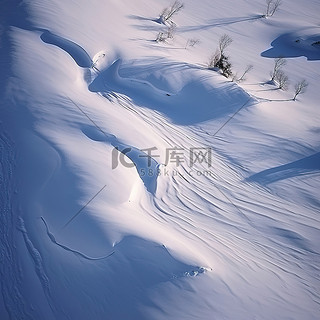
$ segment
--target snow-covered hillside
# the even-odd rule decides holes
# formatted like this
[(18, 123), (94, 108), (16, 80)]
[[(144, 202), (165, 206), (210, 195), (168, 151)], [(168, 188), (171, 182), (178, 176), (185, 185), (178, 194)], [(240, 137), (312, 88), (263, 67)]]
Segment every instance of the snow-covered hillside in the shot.
[[(175, 26), (172, 38), (156, 41), (168, 31), (172, 22), (161, 23), (160, 12), (174, 3), (166, 0), (31, 0), (7, 0), (1, 2), (1, 37), (0, 182), (0, 214), (1, 282), (0, 319), (140, 319), (238, 319), (320, 319), (320, 234), (319, 203), (320, 175), (319, 110), (320, 50), (319, 1), (284, 0), (273, 16), (265, 17), (266, 1), (183, 0), (184, 7), (171, 18)], [(226, 48), (235, 77), (225, 78), (220, 72), (208, 69), (207, 64), (224, 33), (234, 41)], [(270, 73), (278, 56), (287, 62), (282, 68), (289, 80), (289, 90), (278, 89), (277, 82), (270, 81)], [(308, 84), (307, 90), (293, 101), (295, 84), (304, 79)], [(237, 81), (248, 65), (254, 66), (242, 81)]]

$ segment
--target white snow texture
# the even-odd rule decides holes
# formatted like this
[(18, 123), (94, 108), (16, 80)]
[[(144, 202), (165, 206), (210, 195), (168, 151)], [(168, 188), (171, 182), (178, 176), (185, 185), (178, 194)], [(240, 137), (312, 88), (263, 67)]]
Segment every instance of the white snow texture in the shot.
[[(175, 2), (167, 0), (3, 0), (0, 11), (0, 99), (0, 219), (0, 319), (82, 320), (177, 320), (320, 319), (320, 140), (320, 110), (319, 106), (320, 52), (319, 1), (284, 0), (273, 16), (265, 17), (266, 1), (183, 0), (183, 7), (166, 22), (159, 19), (162, 10)], [(207, 63), (225, 33), (234, 41), (225, 49), (234, 75), (226, 79), (218, 69), (208, 69)], [(282, 68), (289, 80), (289, 90), (279, 90), (277, 80), (269, 81), (275, 58), (283, 57), (287, 63)], [(305, 78), (308, 88), (293, 100), (295, 84)], [(166, 33), (168, 28), (174, 29), (173, 37), (156, 42), (158, 32)], [(237, 81), (248, 65), (254, 65), (241, 81)]]

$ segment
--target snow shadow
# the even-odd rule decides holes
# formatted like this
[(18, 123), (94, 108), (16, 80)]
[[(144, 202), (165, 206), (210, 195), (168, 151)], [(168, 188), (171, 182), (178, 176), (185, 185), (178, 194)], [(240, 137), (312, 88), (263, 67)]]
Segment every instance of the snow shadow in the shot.
[(308, 240), (306, 239), (298, 233), (294, 231), (288, 229), (276, 227), (271, 227), (271, 231), (274, 239), (278, 239), (282, 242), (286, 243), (291, 246), (295, 248), (298, 248), (306, 251), (315, 253), (310, 246)]
[(62, 37), (56, 35), (47, 30), (42, 33), (40, 37), (43, 42), (54, 45), (60, 48), (69, 54), (74, 60), (77, 64), (79, 66), (83, 68), (89, 68), (91, 67), (93, 63), (89, 55), (88, 54), (82, 47), (75, 43), (69, 40)]
[(14, 56), (12, 53), (14, 49), (13, 43), (11, 35), (12, 30), (12, 26), (27, 30), (32, 28), (32, 23), (28, 18), (27, 5), (25, 1), (19, 0), (12, 0), (8, 1), (0, 1), (0, 71), (0, 98), (3, 103), (3, 95), (5, 94), (5, 90), (2, 90), (6, 85), (9, 78), (13, 75), (12, 70), (12, 66), (15, 65)]
[[(97, 128), (93, 126), (88, 125), (83, 127), (82, 131), (86, 136), (92, 140), (102, 142), (106, 142), (110, 144), (114, 147), (112, 158), (114, 165), (123, 165), (129, 167), (135, 167), (139, 176), (144, 184), (147, 190), (148, 191), (153, 194), (156, 192), (157, 184), (157, 179), (158, 175), (157, 173), (159, 165), (155, 159), (148, 155), (148, 153), (143, 150), (139, 150), (138, 148), (128, 145), (118, 140), (116, 136), (102, 132)], [(132, 161), (132, 163), (128, 163), (127, 157)]]
[(246, 180), (250, 181), (257, 182), (263, 185), (266, 185), (282, 180), (295, 177), (319, 173), (320, 173), (320, 151), (318, 153), (290, 163), (262, 171), (251, 176)]
[[(67, 255), (60, 261), (52, 260), (50, 269), (63, 269), (60, 282), (52, 284), (54, 294), (58, 305), (63, 307), (66, 314), (72, 315), (72, 319), (90, 319), (94, 314), (94, 319), (135, 319), (144, 320), (153, 319), (152, 313), (166, 312), (150, 294), (161, 284), (167, 284), (172, 287), (177, 286), (181, 288), (190, 289), (189, 280), (205, 274), (206, 269), (201, 267), (188, 264), (177, 259), (169, 253), (165, 246), (155, 242), (147, 240), (137, 236), (128, 235), (112, 247), (113, 254), (93, 262), (72, 252), (66, 251), (58, 245), (56, 250)], [(62, 287), (61, 283), (65, 279), (72, 284), (73, 279), (82, 281), (77, 291), (72, 285), (66, 285)], [(92, 301), (96, 304), (82, 305), (78, 301)], [(71, 263), (80, 260), (82, 264)], [(104, 307), (94, 308), (100, 305)], [(48, 258), (43, 260), (47, 262)]]
[[(92, 314), (93, 310), (71, 302), (65, 298), (71, 296), (77, 301), (87, 301), (83, 294), (92, 298), (98, 304), (102, 304), (107, 298), (108, 308), (97, 309), (95, 313), (96, 319), (138, 319), (145, 320), (150, 319), (150, 315), (145, 314), (145, 307), (155, 310), (160, 308), (150, 296), (150, 290), (154, 290), (159, 284), (168, 283), (182, 287), (188, 287), (188, 278), (194, 278), (205, 274), (206, 268), (185, 263), (174, 257), (165, 246), (138, 236), (130, 235), (125, 236), (118, 242), (111, 245), (105, 239), (100, 245), (100, 254), (94, 253), (95, 248), (86, 248), (85, 253), (82, 244), (74, 243), (71, 248), (67, 245), (70, 241), (70, 231), (61, 240), (61, 235), (57, 236), (51, 232), (45, 220), (41, 218), (46, 232), (47, 240), (57, 248), (51, 251), (64, 255), (62, 260), (51, 259), (47, 256), (47, 252), (42, 252), (43, 256), (44, 266), (53, 271), (62, 270), (60, 282), (51, 283), (51, 289), (56, 298), (55, 302), (60, 306), (64, 307), (65, 311), (76, 319), (89, 319)], [(82, 279), (83, 283), (79, 285), (79, 290), (75, 290), (71, 285), (63, 286), (64, 279), (70, 281)], [(48, 273), (49, 279), (53, 275)], [(77, 239), (82, 241), (80, 235)], [(104, 246), (105, 253), (101, 251)], [(49, 263), (51, 268), (47, 267)]]
[(207, 24), (201, 25), (189, 26), (183, 27), (179, 27), (179, 32), (187, 32), (203, 30), (209, 29), (214, 27), (218, 27), (230, 25), (243, 22), (253, 22), (262, 18), (264, 16), (262, 15), (250, 15), (252, 16), (242, 17), (234, 17), (218, 19), (214, 19), (210, 20)]
[[(218, 27), (230, 25), (243, 22), (253, 22), (262, 18), (264, 15), (250, 15), (252, 16), (240, 17), (236, 17), (217, 19), (208, 20), (207, 24), (190, 26), (179, 27), (176, 32), (188, 32), (199, 31), (209, 29), (214, 27)], [(134, 25), (137, 29), (145, 31), (159, 31), (159, 26), (147, 24), (145, 25)], [(141, 21), (151, 21), (161, 25), (160, 19), (158, 18), (155, 19), (151, 18), (146, 18), (144, 17), (131, 15), (129, 18)], [(161, 26), (165, 29), (165, 24)]]
[[(119, 59), (108, 68), (100, 73), (94, 81), (89, 86), (89, 90), (93, 92), (98, 92), (103, 95), (113, 92), (127, 96), (134, 104), (161, 112), (177, 125), (191, 125), (217, 118), (223, 117), (235, 112), (245, 103), (250, 99), (249, 95), (235, 84), (227, 81), (219, 83), (215, 88), (209, 78), (217, 74), (211, 71), (188, 67), (186, 64), (178, 64), (164, 59), (156, 61), (158, 63), (148, 61), (140, 62), (138, 66), (130, 65), (127, 70), (127, 66), (122, 66), (122, 61)], [(177, 90), (172, 87), (172, 77), (177, 76), (181, 84)], [(143, 74), (143, 69), (148, 76), (139, 78), (139, 74)], [(184, 80), (185, 76), (188, 80)]]
[[(162, 283), (172, 283), (181, 286), (188, 285), (178, 280), (187, 277), (194, 277), (204, 273), (206, 269), (186, 264), (174, 258), (163, 245), (134, 236), (127, 236), (114, 247), (114, 254), (106, 261), (109, 271), (108, 277), (113, 280), (106, 284), (109, 288), (109, 292), (118, 292), (120, 287), (125, 287), (121, 294), (121, 299), (110, 296), (112, 303), (109, 304), (110, 308), (110, 315), (115, 319), (150, 319), (150, 315), (144, 314), (142, 306), (147, 306), (152, 309), (158, 309), (156, 302), (151, 300), (148, 294), (148, 290), (156, 287)], [(124, 304), (127, 307), (123, 309)]]
[(136, 169), (139, 176), (143, 182), (146, 188), (150, 193), (155, 194), (157, 186), (158, 169), (159, 165), (156, 160), (143, 151), (136, 148), (119, 142), (112, 144), (119, 153), (120, 165), (122, 165), (127, 162), (125, 162), (124, 158), (127, 157), (131, 160)]
[(119, 260), (123, 260), (129, 262), (133, 270), (138, 271), (137, 276), (141, 277), (145, 286), (150, 287), (156, 284), (169, 281), (186, 276), (196, 276), (205, 272), (204, 268), (197, 266), (186, 264), (174, 258), (168, 251), (165, 246), (136, 236), (127, 236), (114, 246), (114, 251)]
[[(207, 121), (212, 119), (224, 117), (235, 112), (246, 103), (250, 97), (247, 93), (235, 84), (226, 81), (215, 88), (208, 84), (208, 79), (210, 79), (214, 73), (185, 63), (178, 63), (170, 61), (166, 59), (156, 59), (139, 61), (138, 66), (131, 65), (127, 66), (122, 64), (122, 60), (118, 59), (110, 66), (106, 69), (101, 71), (95, 79), (89, 85), (88, 89), (92, 92), (100, 93), (103, 97), (114, 96), (118, 94), (124, 95), (135, 104), (155, 110), (159, 111), (169, 117), (171, 121), (179, 125), (190, 125)], [(80, 67), (89, 68), (93, 65), (92, 59), (82, 47), (71, 41), (45, 30), (40, 36), (43, 42), (57, 46), (69, 54)], [(173, 90), (169, 83), (171, 74), (176, 74), (183, 84), (179, 91)], [(144, 72), (150, 74), (146, 79), (143, 77), (139, 79), (136, 74)], [(189, 78), (187, 81), (181, 80), (185, 75)], [(182, 74), (182, 72), (194, 72), (193, 74)]]
[(133, 14), (129, 15), (128, 14), (127, 18), (135, 20), (144, 21), (151, 21), (156, 22), (160, 19), (159, 18), (155, 18), (149, 17), (151, 18), (135, 15), (131, 15)]
[(320, 58), (320, 28), (308, 28), (298, 32), (287, 33), (280, 36), (274, 40), (271, 44), (272, 48), (269, 49), (261, 53), (261, 56), (269, 58), (278, 58), (276, 57), (292, 58), (304, 56), (310, 61), (319, 60)]

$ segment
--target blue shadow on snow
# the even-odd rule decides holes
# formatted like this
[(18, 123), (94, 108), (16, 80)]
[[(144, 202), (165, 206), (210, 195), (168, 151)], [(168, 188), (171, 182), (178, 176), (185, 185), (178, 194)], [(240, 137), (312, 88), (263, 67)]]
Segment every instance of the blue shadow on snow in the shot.
[[(171, 121), (179, 125), (191, 125), (207, 121), (212, 119), (223, 118), (235, 112), (245, 104), (250, 104), (250, 96), (236, 85), (227, 81), (221, 84), (217, 88), (207, 84), (207, 80), (213, 75), (208, 71), (199, 73), (196, 78), (189, 79), (178, 92), (168, 92), (164, 85), (159, 86), (157, 81), (150, 82), (122, 76), (122, 74), (135, 74), (139, 73), (139, 69), (144, 66), (130, 67), (130, 72), (126, 72), (126, 67), (119, 71), (122, 62), (120, 58), (108, 68), (100, 72), (93, 82), (89, 86), (89, 90), (93, 92), (106, 93), (115, 92), (129, 97), (133, 103), (142, 107), (149, 108), (160, 112), (170, 118)], [(171, 64), (165, 59), (157, 61), (156, 67), (153, 66), (154, 75), (167, 67), (171, 72), (181, 72), (181, 70), (186, 68), (186, 64), (176, 65), (173, 61)], [(146, 64), (144, 68), (149, 68)]]
[(250, 181), (257, 182), (263, 185), (267, 185), (271, 183), (290, 178), (307, 175), (315, 173), (320, 173), (320, 151), (318, 153), (290, 163), (262, 171), (251, 176), (246, 180)]
[(271, 44), (272, 48), (269, 49), (261, 53), (261, 57), (274, 58), (282, 57), (285, 58), (292, 58), (304, 56), (309, 60), (313, 61), (316, 60), (320, 60), (320, 34), (316, 34), (304, 35), (301, 36), (297, 33), (287, 33), (280, 36), (274, 40)]
[(74, 60), (77, 64), (79, 66), (85, 68), (89, 68), (91, 67), (93, 63), (89, 55), (88, 54), (82, 47), (75, 43), (62, 37), (56, 35), (47, 30), (45, 31), (44, 31), (40, 37), (43, 42), (54, 45), (60, 48), (69, 54)]

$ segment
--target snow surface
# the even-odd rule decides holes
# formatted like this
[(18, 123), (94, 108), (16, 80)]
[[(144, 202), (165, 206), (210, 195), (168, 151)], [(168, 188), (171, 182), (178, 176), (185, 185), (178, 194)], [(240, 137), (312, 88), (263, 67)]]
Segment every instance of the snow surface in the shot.
[[(157, 22), (160, 11), (171, 2), (151, 0), (76, 0), (9, 0), (1, 2), (1, 102), (0, 117), (1, 181), (0, 200), (1, 210), (0, 319), (292, 319), (320, 319), (320, 237), (319, 200), (320, 178), (319, 110), (320, 48), (315, 43), (320, 40), (319, 1), (283, 0), (279, 11), (272, 17), (264, 18), (265, 1), (184, 0), (185, 7), (173, 19), (177, 26), (174, 39), (163, 43), (154, 42), (158, 33), (167, 27)], [(233, 43), (226, 50), (238, 75), (251, 63), (254, 68), (239, 85), (206, 68), (206, 63), (216, 48), (219, 37), (226, 33), (232, 37)], [(292, 84), (288, 92), (277, 89), (269, 80), (274, 58), (279, 56), (287, 58), (285, 69)], [(193, 148), (212, 149), (212, 166), (199, 161), (190, 166), (189, 151)], [(304, 78), (309, 84), (307, 91), (293, 102), (293, 84)], [(166, 149), (181, 152), (181, 163), (168, 162)], [(201, 41), (193, 47), (185, 46), (192, 37)], [(149, 158), (147, 148), (155, 148)]]

